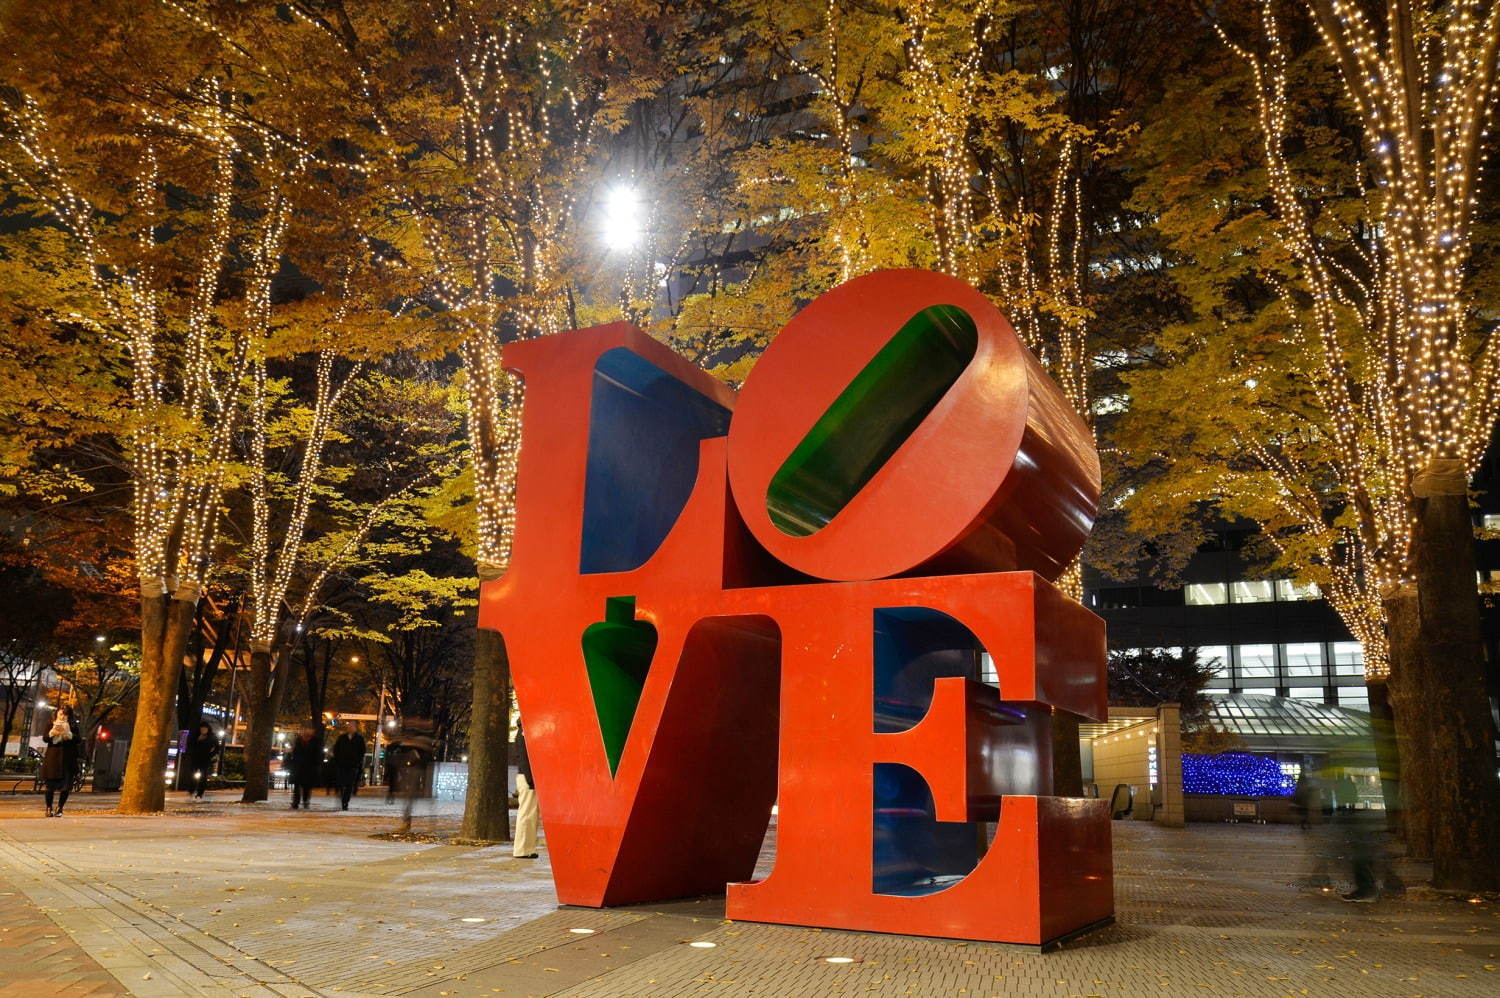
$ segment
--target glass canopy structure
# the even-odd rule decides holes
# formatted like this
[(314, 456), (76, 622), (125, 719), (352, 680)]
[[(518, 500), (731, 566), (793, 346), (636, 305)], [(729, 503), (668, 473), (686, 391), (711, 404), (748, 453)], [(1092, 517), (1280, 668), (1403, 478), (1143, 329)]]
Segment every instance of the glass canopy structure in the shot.
[(1374, 754), (1373, 733), (1369, 714), (1305, 700), (1251, 694), (1210, 694), (1207, 720), (1220, 730), (1239, 736), (1251, 752), (1326, 753), (1339, 750), (1352, 750)]

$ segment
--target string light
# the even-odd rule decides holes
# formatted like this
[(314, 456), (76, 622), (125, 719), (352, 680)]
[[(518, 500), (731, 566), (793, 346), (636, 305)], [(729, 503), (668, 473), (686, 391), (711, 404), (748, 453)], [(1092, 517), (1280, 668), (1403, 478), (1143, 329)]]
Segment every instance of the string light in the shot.
[[(1288, 92), (1290, 55), (1271, 0), (1262, 0), (1262, 26), (1269, 52), (1256, 54), (1223, 38), (1250, 65), (1258, 97), (1257, 108), (1278, 232), (1297, 263), (1310, 302), (1304, 306), (1300, 287), (1275, 284), (1297, 341), (1317, 362), (1305, 375), (1329, 421), (1319, 449), (1354, 521), (1328, 524), (1316, 469), (1259, 441), (1240, 437), (1241, 448), (1281, 485), (1287, 519), (1315, 543), (1325, 578), (1319, 581), (1331, 603), (1364, 646), (1367, 677), (1378, 680), (1390, 671), (1382, 596), (1413, 579), (1411, 480), (1435, 461), (1451, 461), (1471, 473), (1488, 442), (1500, 403), (1497, 377), (1500, 343), (1492, 334), (1477, 342), (1467, 327), (1465, 276), (1486, 125), (1496, 94), (1496, 41), (1500, 36), (1500, 8), (1470, 0), (1415, 11), (1416, 24), (1373, 24), (1353, 0), (1309, 2), (1323, 43), (1338, 65), (1345, 95), (1359, 116), (1368, 149), (1373, 211), (1357, 239), (1343, 229), (1336, 249), (1306, 204), (1285, 152), (1294, 111)], [(1366, 272), (1358, 275), (1334, 254), (1352, 244)]]
[(1295, 790), (1295, 781), (1283, 772), (1275, 758), (1240, 752), (1226, 752), (1210, 755), (1183, 753), (1181, 757), (1182, 771), (1182, 788), (1184, 793), (1266, 797), (1271, 796), (1291, 796)]
[[(441, 68), (451, 76), (458, 94), (454, 134), (439, 138), (460, 151), (468, 201), (461, 211), (436, 210), (392, 145), (384, 161), (385, 193), (417, 231), (424, 258), (418, 261), (428, 294), (460, 332), (459, 352), (465, 373), (466, 421), (476, 500), (478, 568), (482, 578), (497, 578), (509, 563), (515, 524), (514, 496), (525, 393), (524, 382), (502, 369), (499, 333), (503, 323), (517, 339), (559, 332), (572, 324), (568, 296), (568, 260), (578, 222), (576, 199), (610, 129), (609, 80), (585, 70), (572, 77), (559, 68), (587, 66), (590, 54), (610, 45), (606, 24), (590, 6), (560, 18), (517, 16), (498, 29), (478, 11), (462, 7), (446, 9), (433, 29), (454, 54)], [(359, 65), (361, 90), (382, 136), (396, 133), (378, 83)], [(325, 34), (348, 55), (346, 46), (333, 28), (294, 3), (294, 15)], [(503, 295), (502, 282), (515, 290)]]
[[(106, 321), (95, 326), (121, 347), (129, 361), (132, 416), (124, 441), (132, 469), (132, 514), (136, 560), (143, 593), (196, 601), (209, 567), (239, 407), (234, 400), (249, 358), (247, 338), (233, 335), (227, 358), (218, 344), (223, 332), (214, 316), (222, 276), (231, 261), (231, 213), (237, 165), (253, 154), (235, 135), (219, 81), (210, 77), (196, 82), (181, 114), (170, 119), (152, 113), (143, 115), (140, 123), (169, 129), (202, 145), (213, 159), (205, 198), (208, 208), (204, 239), (191, 245), (189, 292), (176, 291), (176, 275), (159, 273), (156, 261), (166, 220), (168, 179), (163, 179), (155, 142), (146, 137), (129, 188), (129, 216), (140, 219), (128, 239), (106, 242), (99, 233), (102, 215), (76, 188), (48, 139), (53, 127), (38, 103), (27, 94), (5, 108), (10, 142), (0, 153), (0, 169), (35, 201), (49, 209), (79, 246), (91, 293)], [(172, 303), (185, 303), (184, 333), (178, 334)]]
[[(970, 149), (970, 137), (976, 129), (975, 110), (995, 101), (993, 78), (982, 71), (987, 43), (1002, 32), (1009, 12), (1004, 3), (972, 2), (956, 20), (951, 6), (922, 0), (909, 5), (898, 22), (905, 69), (901, 79), (905, 93), (901, 104), (912, 119), (902, 129), (920, 138), (917, 159), (924, 177), (925, 203), (937, 269), (974, 284), (993, 284), (999, 303), (1030, 350), (1040, 359), (1080, 418), (1093, 427), (1090, 392), (1093, 364), (1088, 349), (1090, 312), (1083, 286), (1085, 238), (1082, 172), (1085, 144), (1095, 139), (1090, 130), (1055, 115), (1056, 158), (1045, 219), (1037, 217), (1025, 200), (1002, 187), (1002, 169), (982, 169)], [(1076, 558), (1056, 582), (1075, 601), (1083, 598), (1081, 566)]]

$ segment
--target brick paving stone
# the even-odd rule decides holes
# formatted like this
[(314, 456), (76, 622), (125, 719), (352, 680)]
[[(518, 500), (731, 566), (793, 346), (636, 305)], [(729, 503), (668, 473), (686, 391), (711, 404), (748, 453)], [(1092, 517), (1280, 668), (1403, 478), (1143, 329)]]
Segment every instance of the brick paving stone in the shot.
[(36, 998), (41, 994), (62, 998), (103, 998), (128, 994), (118, 981), (44, 913), (30, 902), (10, 879), (0, 872), (0, 998)]
[[(766, 995), (1285, 996), (1463, 998), (1500, 992), (1500, 903), (1469, 904), (1422, 890), (1362, 907), (1295, 886), (1322, 840), (1286, 826), (1193, 825), (1183, 831), (1130, 822), (1115, 823), (1117, 924), (1045, 954), (1026, 948), (724, 921), (721, 899), (601, 911), (557, 907), (545, 860), (514, 861), (505, 847), (482, 848), (372, 837), (396, 824), (390, 807), (363, 797), (349, 813), (338, 812), (319, 794), (309, 814), (273, 805), (241, 806), (223, 799), (188, 805), (174, 795), (163, 817), (120, 817), (107, 813), (114, 801), (83, 796), (74, 815), (54, 821), (24, 819), (25, 806), (0, 799), (0, 930), (24, 909), (33, 936), (0, 934), (0, 993), (306, 996), (522, 994), (584, 996)], [(439, 803), (417, 821), (418, 830), (447, 834), (457, 827), (458, 806)], [(9, 950), (45, 945), (84, 957), (79, 967), (32, 949), (25, 963), (6, 960)], [(774, 859), (774, 834), (758, 870), (763, 876)], [(828, 964), (828, 956), (850, 956), (854, 963)]]

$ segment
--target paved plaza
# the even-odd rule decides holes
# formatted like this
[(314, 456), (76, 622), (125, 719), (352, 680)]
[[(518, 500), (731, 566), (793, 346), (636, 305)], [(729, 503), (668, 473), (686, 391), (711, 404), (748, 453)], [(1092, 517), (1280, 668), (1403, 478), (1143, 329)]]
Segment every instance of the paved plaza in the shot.
[(397, 813), (380, 798), (361, 798), (347, 814), (319, 793), (311, 813), (289, 811), (284, 793), (267, 805), (239, 806), (229, 795), (194, 805), (173, 794), (165, 816), (126, 819), (107, 813), (115, 799), (81, 794), (63, 819), (45, 820), (36, 797), (0, 797), (0, 996), (353, 995), (475, 996), (873, 995), (1180, 996), (1492, 996), (1500, 993), (1500, 903), (1440, 896), (1422, 889), (1366, 906), (1342, 902), (1335, 893), (1298, 889), (1315, 837), (1290, 826), (1200, 825), (1177, 831), (1136, 822), (1115, 822), (1117, 924), (1044, 955), (1028, 948), (726, 922), (721, 898), (604, 912), (557, 907), (544, 845), (539, 861), (514, 860), (506, 847), (474, 848), (446, 842), (457, 827), (458, 805), (434, 803), (416, 822), (417, 841), (381, 836), (397, 827)]

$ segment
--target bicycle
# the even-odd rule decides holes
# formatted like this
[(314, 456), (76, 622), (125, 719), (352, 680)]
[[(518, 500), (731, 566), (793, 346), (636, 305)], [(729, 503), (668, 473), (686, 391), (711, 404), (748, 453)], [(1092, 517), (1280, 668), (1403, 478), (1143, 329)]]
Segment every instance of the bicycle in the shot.
[[(46, 780), (41, 776), (40, 754), (34, 749), (29, 750), (37, 763), (32, 782), (32, 793), (39, 793), (44, 792), (46, 788)], [(69, 794), (81, 792), (87, 781), (87, 776), (84, 767), (80, 765), (76, 770), (69, 788)]]

